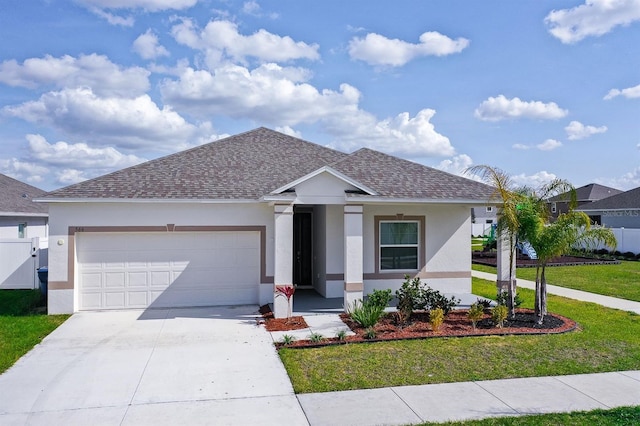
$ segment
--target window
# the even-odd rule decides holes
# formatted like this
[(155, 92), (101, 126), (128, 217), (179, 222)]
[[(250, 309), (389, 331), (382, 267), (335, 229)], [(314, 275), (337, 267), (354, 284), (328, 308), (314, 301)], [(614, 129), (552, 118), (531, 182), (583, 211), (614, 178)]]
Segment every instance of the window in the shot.
[(551, 208), (552, 213), (556, 213), (557, 211), (557, 207), (556, 202), (553, 202)]
[(418, 270), (419, 224), (417, 221), (381, 221), (379, 225), (380, 245), (380, 270)]
[(27, 224), (25, 223), (21, 223), (19, 224), (18, 225), (18, 238), (26, 238), (26, 234)]
[(487, 206), (486, 208), (486, 212), (493, 212), (493, 206)]

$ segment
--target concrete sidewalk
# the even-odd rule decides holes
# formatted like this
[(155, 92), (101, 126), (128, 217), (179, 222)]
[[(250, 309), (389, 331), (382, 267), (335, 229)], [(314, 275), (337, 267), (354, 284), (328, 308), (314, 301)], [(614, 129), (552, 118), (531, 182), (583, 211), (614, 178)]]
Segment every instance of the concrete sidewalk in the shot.
[(402, 425), (425, 422), (441, 422), (558, 412), (584, 411), (617, 407), (640, 405), (640, 371), (629, 371), (595, 374), (512, 379), (413, 386), (308, 394), (299, 394), (298, 399), (311, 426), (332, 425)]
[[(587, 292), (547, 284), (547, 290), (548, 294), (556, 295), (576, 300), (594, 303), (607, 307), (636, 313), (640, 315), (640, 302), (631, 301)], [(473, 270), (471, 276), (495, 282), (497, 278), (496, 274), (487, 273)], [(517, 278), (517, 286), (529, 289), (535, 289), (535, 282)]]

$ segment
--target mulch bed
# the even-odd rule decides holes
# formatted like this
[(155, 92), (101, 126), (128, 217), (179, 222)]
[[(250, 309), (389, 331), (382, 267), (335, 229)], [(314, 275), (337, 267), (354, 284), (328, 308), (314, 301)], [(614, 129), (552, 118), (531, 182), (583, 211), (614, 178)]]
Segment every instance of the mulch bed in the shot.
[[(514, 319), (506, 321), (503, 328), (498, 328), (493, 324), (489, 311), (485, 312), (484, 318), (478, 322), (475, 330), (467, 316), (467, 310), (453, 310), (446, 317), (444, 322), (438, 331), (434, 331), (429, 323), (429, 316), (427, 312), (416, 312), (406, 324), (399, 324), (397, 314), (393, 313), (387, 313), (375, 327), (376, 336), (373, 340), (365, 338), (365, 329), (353, 321), (348, 314), (340, 314), (342, 321), (356, 334), (341, 340), (334, 338), (325, 339), (321, 342), (312, 342), (308, 340), (299, 340), (287, 345), (277, 342), (276, 347), (291, 347), (295, 348), (314, 347), (339, 344), (411, 339), (500, 335), (556, 334), (568, 332), (578, 329), (577, 323), (571, 319), (555, 314), (548, 314), (541, 325), (536, 324), (534, 312), (528, 309), (518, 309)], [(263, 314), (265, 327), (270, 331), (283, 331), (299, 329), (297, 322), (298, 318), (304, 322), (303, 317), (292, 317), (297, 319), (286, 323), (286, 319), (275, 319), (267, 313)]]
[(260, 307), (259, 311), (262, 315), (263, 320), (258, 323), (263, 324), (268, 332), (280, 331), (289, 331), (308, 328), (308, 326), (302, 316), (294, 316), (287, 318), (276, 319), (273, 314), (268, 304)]
[[(588, 265), (614, 264), (618, 264), (621, 262), (617, 260), (609, 260), (575, 256), (562, 256), (551, 259), (546, 266), (565, 266)], [(497, 256), (495, 252), (490, 252), (474, 251), (472, 254), (472, 262), (476, 264), (480, 264), (488, 266), (497, 266)], [(528, 258), (530, 257), (518, 255), (516, 261), (516, 267), (536, 267), (538, 261)]]

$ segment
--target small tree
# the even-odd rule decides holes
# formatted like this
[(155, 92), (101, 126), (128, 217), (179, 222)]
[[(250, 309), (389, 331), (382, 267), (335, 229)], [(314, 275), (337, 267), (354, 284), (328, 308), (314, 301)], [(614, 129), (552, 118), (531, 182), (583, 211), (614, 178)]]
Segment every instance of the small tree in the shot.
[[(519, 237), (528, 241), (537, 252), (536, 274), (535, 309), (538, 324), (542, 324), (544, 317), (547, 313), (547, 297), (546, 266), (551, 259), (569, 253), (573, 247), (580, 246), (594, 247), (602, 243), (613, 248), (618, 244), (611, 229), (599, 227), (592, 227), (590, 219), (585, 213), (574, 211), (575, 190), (565, 181), (556, 180), (541, 188), (542, 197), (533, 192), (522, 200), (519, 210)], [(570, 203), (568, 212), (559, 214), (555, 221), (551, 222), (547, 207), (546, 201), (553, 192), (557, 192), (567, 188), (567, 185), (570, 189), (572, 202)]]
[(291, 299), (295, 292), (295, 287), (291, 286), (276, 286), (276, 296), (286, 297), (287, 303), (287, 318), (290, 319), (292, 315), (292, 306)]

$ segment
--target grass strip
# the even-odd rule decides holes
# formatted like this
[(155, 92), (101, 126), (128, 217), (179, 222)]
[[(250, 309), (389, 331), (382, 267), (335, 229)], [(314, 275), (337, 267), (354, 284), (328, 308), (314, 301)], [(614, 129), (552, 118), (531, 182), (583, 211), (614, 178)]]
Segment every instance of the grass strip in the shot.
[[(640, 261), (621, 261), (621, 264), (600, 265), (562, 266), (546, 268), (546, 277), (549, 284), (583, 291), (640, 302)], [(516, 272), (517, 278), (535, 281), (536, 268), (518, 268)], [(496, 267), (474, 264), (472, 269), (485, 272), (496, 273)]]

